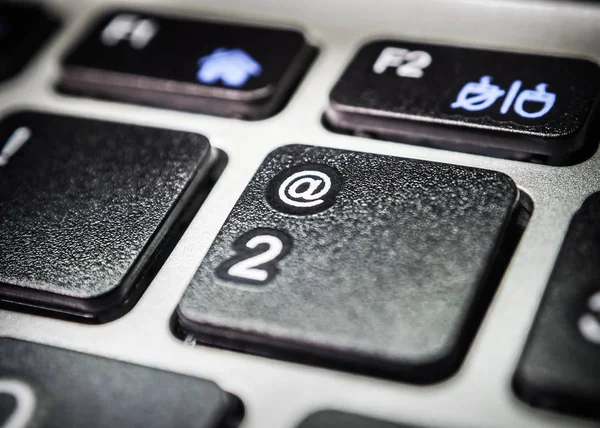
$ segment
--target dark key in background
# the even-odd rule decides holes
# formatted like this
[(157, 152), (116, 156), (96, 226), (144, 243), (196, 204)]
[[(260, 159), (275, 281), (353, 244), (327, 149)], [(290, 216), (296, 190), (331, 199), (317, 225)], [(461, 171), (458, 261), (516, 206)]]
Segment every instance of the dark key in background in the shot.
[(362, 416), (331, 410), (321, 411), (311, 415), (302, 422), (297, 428), (415, 428), (402, 424), (397, 424), (385, 421), (369, 418)]
[(276, 113), (282, 106), (313, 58), (315, 49), (308, 45), (300, 32), (290, 30), (169, 17), (133, 12), (112, 12), (97, 20), (90, 32), (64, 59), (62, 76), (59, 85), (62, 90), (88, 96), (98, 96), (117, 100), (247, 119), (261, 119)]
[(201, 342), (280, 358), (423, 383), (443, 379), (458, 369), (512, 251), (512, 220), (519, 202), (519, 192), (510, 178), (496, 172), (372, 154), (297, 145), (280, 148), (269, 155), (243, 193), (209, 251), (178, 307), (178, 321), (183, 334), (189, 334)]
[(4, 119), (0, 124), (0, 280), (0, 301), (24, 308), (42, 308), (56, 315), (75, 317), (79, 320), (107, 321), (120, 315), (135, 303), (183, 230), (188, 213), (195, 212), (211, 182), (208, 172), (215, 159), (207, 138), (197, 134), (36, 113), (19, 113)]
[(235, 428), (243, 415), (243, 407), (237, 398), (225, 392), (212, 382), (205, 380), (85, 354), (3, 337), (0, 341), (0, 422), (4, 422), (3, 427), (100, 428), (132, 427), (165, 428)]
[(552, 164), (567, 164), (579, 161), (592, 153), (597, 144), (596, 128), (592, 128), (600, 87), (600, 70), (596, 64), (584, 60), (472, 49), (398, 41), (376, 41), (362, 47), (332, 90), (326, 117), (329, 124), (339, 130), (435, 147)]
[(519, 396), (532, 405), (600, 419), (600, 192), (588, 198), (572, 220), (539, 309), (515, 376), (514, 385)]
[(412, 425), (399, 424), (363, 416), (332, 410), (324, 410), (313, 414), (306, 418), (297, 428), (418, 428)]
[(20, 71), (56, 29), (58, 25), (57, 21), (39, 6), (28, 4), (5, 3), (0, 5), (0, 81), (12, 77)]

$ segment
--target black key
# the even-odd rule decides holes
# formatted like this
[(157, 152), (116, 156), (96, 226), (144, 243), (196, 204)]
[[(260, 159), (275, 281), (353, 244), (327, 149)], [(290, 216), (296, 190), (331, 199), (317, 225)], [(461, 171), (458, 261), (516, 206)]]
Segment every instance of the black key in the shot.
[(278, 111), (314, 56), (314, 49), (307, 44), (302, 34), (293, 30), (258, 27), (170, 17), (132, 12), (112, 12), (103, 16), (95, 23), (92, 31), (65, 57), (63, 74), (59, 86), (65, 91), (91, 96), (98, 96), (117, 100), (247, 119), (262, 119)]
[(13, 339), (1, 338), (0, 343), (0, 421), (10, 420), (12, 424), (5, 424), (4, 427), (18, 427), (111, 428), (116, 427), (233, 428), (241, 416), (241, 404), (238, 399), (226, 393), (212, 382), (173, 373)]
[(177, 309), (182, 332), (193, 335), (198, 341), (278, 357), (420, 382), (438, 381), (458, 368), (495, 284), (491, 273), (519, 195), (511, 179), (496, 172), (362, 153), (296, 145), (283, 147), (269, 155), (237, 203), (201, 265)]
[(33, 5), (10, 3), (0, 4), (0, 81), (10, 78), (19, 72), (55, 30), (58, 26), (57, 21), (40, 8)]
[(600, 192), (587, 199), (572, 220), (533, 326), (515, 376), (514, 385), (519, 396), (532, 405), (600, 419), (600, 215)]
[(326, 116), (331, 125), (340, 130), (435, 147), (531, 161), (539, 161), (556, 164), (573, 163), (592, 153), (598, 139), (592, 129), (594, 110), (598, 103), (600, 87), (600, 70), (596, 64), (583, 60), (461, 48), (399, 41), (376, 41), (361, 48), (331, 92), (330, 103)]
[(179, 221), (184, 205), (199, 192), (204, 191), (205, 179), (213, 156), (209, 142), (201, 135), (128, 125), (31, 113), (12, 115), (0, 124), (0, 258), (0, 300), (97, 321), (106, 321), (120, 315), (136, 301), (170, 247), (180, 234)]
[(321, 411), (310, 416), (301, 423), (297, 428), (412, 428), (407, 425), (388, 422), (352, 414), (329, 410), (327, 411)]

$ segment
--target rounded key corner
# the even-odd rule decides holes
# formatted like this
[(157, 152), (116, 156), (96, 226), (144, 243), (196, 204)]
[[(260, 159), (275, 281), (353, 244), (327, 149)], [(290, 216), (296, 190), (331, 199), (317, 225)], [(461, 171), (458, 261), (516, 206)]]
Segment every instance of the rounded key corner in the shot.
[[(100, 9), (95, 10), (90, 19), (89, 23), (96, 24), (103, 21), (108, 19), (113, 16), (122, 13), (131, 13), (127, 10), (119, 7), (111, 6), (107, 6), (109, 7), (104, 7)], [(88, 25), (87, 28), (93, 30), (93, 26)]]
[(177, 338), (185, 339), (186, 334), (182, 334), (186, 329), (186, 325), (188, 322), (188, 317), (186, 317), (186, 313), (187, 309), (185, 303), (187, 301), (184, 297), (182, 299), (173, 313), (171, 317), (170, 323), (171, 329)]
[(6, 308), (42, 316), (48, 316), (71, 321), (93, 324), (104, 324), (115, 320), (121, 317), (131, 310), (134, 302), (130, 302), (127, 295), (123, 296), (118, 288), (97, 296), (86, 298), (78, 298), (65, 296), (47, 297), (48, 293), (17, 289), (17, 287), (0, 284), (3, 288), (0, 292), (0, 300)]
[(585, 399), (576, 396), (571, 392), (567, 390), (557, 390), (557, 385), (549, 384), (544, 384), (540, 378), (521, 362), (513, 375), (511, 382), (511, 389), (516, 398), (532, 409), (548, 412), (555, 412), (560, 413), (574, 417), (592, 418), (593, 419), (600, 417), (598, 410), (590, 403), (591, 407), (584, 405)]
[(522, 191), (515, 182), (510, 175), (504, 172), (495, 170), (484, 170), (493, 174), (497, 177), (499, 182), (506, 186), (506, 190), (509, 191), (514, 195), (514, 200), (518, 200)]
[[(590, 56), (582, 54), (579, 54), (575, 56), (571, 56), (567, 57), (569, 59), (582, 62), (593, 68), (595, 73), (597, 73), (599, 80), (600, 78), (600, 63), (596, 57)], [(556, 57), (559, 58), (561, 57)]]
[(51, 32), (57, 31), (62, 26), (63, 22), (63, 15), (56, 9), (58, 8), (53, 7), (48, 4), (40, 2), (31, 3), (31, 7), (39, 7), (44, 16), (47, 21), (46, 24), (51, 26)]
[(298, 38), (301, 45), (305, 45), (305, 46), (317, 49), (318, 48), (315, 44), (313, 40), (309, 40), (306, 36), (306, 28), (303, 28), (300, 23), (297, 25), (293, 23), (290, 26), (274, 27), (283, 31), (287, 31), (290, 34)]
[(344, 130), (344, 119), (346, 114), (347, 114), (344, 110), (343, 106), (332, 98), (333, 90), (329, 94), (329, 104), (322, 116), (326, 129), (334, 128), (335, 131)]
[[(435, 352), (431, 352), (427, 355), (422, 356), (417, 365), (416, 363), (414, 372), (418, 372), (419, 375), (410, 374), (415, 378), (407, 378), (413, 383), (424, 386), (439, 384), (447, 381), (454, 377), (459, 371), (463, 363), (472, 340), (470, 339), (466, 345), (458, 341), (445, 344)], [(398, 376), (398, 380), (405, 380), (406, 375), (402, 376)]]
[(181, 341), (185, 341), (192, 337), (196, 340), (196, 331), (200, 331), (201, 325), (194, 321), (192, 316), (188, 316), (188, 310), (190, 310), (185, 303), (190, 299), (182, 298), (174, 312), (173, 312), (169, 321), (169, 325), (172, 335), (177, 339)]
[(524, 366), (522, 360), (515, 371), (511, 380), (511, 387), (514, 394), (522, 401), (531, 405), (533, 404), (533, 397), (535, 394), (530, 387), (531, 382), (535, 377), (529, 372), (528, 367)]
[(423, 354), (418, 361), (407, 362), (406, 360), (390, 360), (385, 358), (374, 358), (370, 356), (356, 356), (354, 360), (350, 356), (343, 360), (331, 359), (329, 362), (325, 360), (321, 362), (322, 366), (336, 370), (345, 370), (353, 373), (402, 382), (424, 387), (443, 383), (449, 380), (458, 373), (465, 357), (463, 344), (457, 343), (452, 345), (448, 345), (443, 352)]
[(589, 209), (593, 207), (597, 208), (596, 209), (600, 210), (600, 191), (591, 194), (586, 197), (579, 211), (585, 208), (585, 209)]

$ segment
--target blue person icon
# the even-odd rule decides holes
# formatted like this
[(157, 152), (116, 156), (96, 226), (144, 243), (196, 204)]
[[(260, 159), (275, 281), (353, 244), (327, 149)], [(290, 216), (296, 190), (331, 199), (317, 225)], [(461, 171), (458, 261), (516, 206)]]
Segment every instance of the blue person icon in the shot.
[[(523, 90), (516, 99), (514, 106), (514, 109), (516, 113), (525, 118), (538, 118), (544, 116), (551, 110), (555, 103), (556, 99), (556, 94), (546, 91), (548, 85), (544, 83), (537, 84), (535, 90)], [(542, 104), (542, 108), (534, 112), (529, 112), (524, 109), (524, 104), (527, 102), (534, 102)]]
[(491, 84), (491, 76), (482, 76), (479, 82), (469, 82), (460, 91), (455, 102), (451, 104), (451, 108), (455, 109), (460, 108), (470, 111), (479, 111), (487, 109), (491, 106), (501, 97), (505, 94), (505, 91), (500, 88), (499, 86)]

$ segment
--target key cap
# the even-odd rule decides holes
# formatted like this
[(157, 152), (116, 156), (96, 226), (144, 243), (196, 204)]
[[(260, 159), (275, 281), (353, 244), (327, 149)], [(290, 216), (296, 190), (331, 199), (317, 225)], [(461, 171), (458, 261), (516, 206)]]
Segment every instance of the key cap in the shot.
[(407, 425), (393, 423), (337, 411), (328, 410), (326, 411), (321, 411), (310, 416), (299, 425), (298, 428), (412, 428)]
[(200, 135), (136, 126), (27, 112), (10, 116), (0, 123), (0, 277), (0, 300), (24, 307), (42, 308), (54, 314), (99, 322), (114, 319), (133, 305), (182, 231), (180, 220), (187, 211), (184, 207), (198, 194), (207, 190), (207, 172), (213, 162), (213, 155), (208, 140)]
[(331, 92), (326, 118), (331, 126), (342, 131), (428, 146), (528, 161), (562, 164), (574, 163), (592, 154), (598, 140), (594, 118), (600, 90), (600, 72), (597, 65), (584, 60), (491, 51), (390, 40), (372, 42), (361, 48)]
[(193, 336), (198, 341), (275, 357), (420, 382), (431, 382), (447, 376), (459, 366), (496, 280), (491, 273), (519, 195), (514, 183), (501, 173), (378, 155), (296, 145), (275, 150), (265, 161), (237, 203), (193, 279), (177, 309), (181, 333)]
[(66, 57), (59, 87), (64, 91), (89, 96), (97, 96), (117, 100), (247, 119), (262, 119), (277, 112), (307, 67), (315, 52), (306, 42), (302, 34), (293, 30), (270, 28), (187, 19), (132, 12), (111, 12), (98, 20), (93, 29)]
[(0, 420), (10, 420), (12, 424), (2, 425), (6, 427), (36, 426), (74, 428), (150, 427), (205, 428), (233, 428), (241, 416), (241, 404), (238, 399), (224, 392), (213, 382), (127, 363), (14, 339), (2, 338), (0, 342), (0, 395), (6, 396), (10, 406), (0, 407)]
[(600, 419), (600, 310), (600, 204), (600, 192), (588, 198), (572, 220), (532, 328), (514, 379), (514, 386), (519, 396), (532, 405)]
[(19, 72), (58, 27), (56, 19), (37, 6), (23, 4), (10, 3), (0, 5), (0, 81), (10, 78)]

